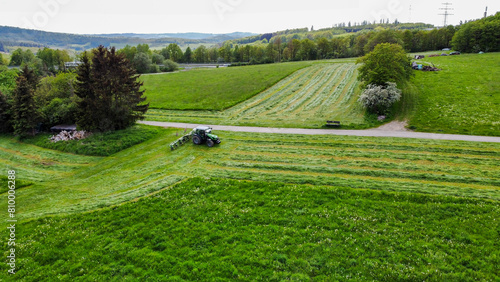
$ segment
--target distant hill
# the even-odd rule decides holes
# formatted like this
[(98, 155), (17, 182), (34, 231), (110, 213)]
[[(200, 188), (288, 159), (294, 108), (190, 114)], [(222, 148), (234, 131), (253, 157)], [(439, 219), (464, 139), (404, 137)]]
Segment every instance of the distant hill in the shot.
[(100, 45), (109, 46), (114, 46), (120, 48), (126, 45), (149, 44), (151, 48), (158, 47), (163, 47), (171, 43), (175, 43), (181, 46), (190, 45), (197, 45), (201, 44), (210, 45), (221, 43), (228, 40), (234, 40), (242, 37), (254, 35), (250, 33), (240, 32), (225, 34), (184, 33), (156, 34), (107, 34), (83, 35), (63, 33), (49, 32), (5, 26), (0, 26), (0, 44), (6, 51), (12, 48), (23, 47), (33, 47), (40, 48), (47, 47), (80, 51), (94, 48)]
[(88, 36), (95, 36), (113, 38), (121, 37), (136, 38), (149, 39), (172, 38), (193, 39), (198, 40), (212, 40), (218, 38), (228, 38), (235, 39), (257, 35), (253, 33), (243, 32), (237, 32), (225, 34), (200, 33), (190, 32), (188, 33), (165, 33), (147, 34), (125, 33), (101, 34), (91, 34)]

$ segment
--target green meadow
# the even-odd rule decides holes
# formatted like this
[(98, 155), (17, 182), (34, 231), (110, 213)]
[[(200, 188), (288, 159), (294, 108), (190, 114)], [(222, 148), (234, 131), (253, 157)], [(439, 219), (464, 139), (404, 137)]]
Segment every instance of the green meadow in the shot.
[[(333, 186), (403, 192), (409, 192), (500, 200), (498, 170), (500, 162), (500, 145), (495, 143), (478, 143), (390, 138), (373, 139), (365, 137), (283, 135), (218, 132), (223, 141), (221, 145), (211, 149), (205, 146), (197, 146), (189, 143), (174, 151), (170, 150), (169, 144), (185, 133), (182, 129), (160, 129), (148, 140), (106, 157), (78, 155), (43, 148), (6, 137), (0, 137), (0, 171), (16, 170), (18, 181), (33, 184), (19, 190), (20, 211), (19, 216), (26, 219), (52, 214), (78, 212), (116, 204), (155, 192), (187, 178), (203, 176), (246, 180)], [(7, 203), (0, 202), (0, 208)]]
[[(236, 125), (262, 126), (269, 127), (296, 127), (315, 128), (322, 127), (326, 120), (338, 120), (342, 122), (344, 128), (366, 128), (374, 125), (375, 121), (367, 120), (364, 109), (356, 102), (360, 92), (359, 83), (357, 79), (357, 66), (351, 62), (338, 61), (318, 63), (299, 70), (263, 91), (227, 109), (219, 111), (212, 107), (210, 111), (167, 110), (163, 109), (153, 109), (147, 112), (146, 120), (162, 121)], [(145, 82), (145, 90), (150, 86)], [(262, 67), (271, 69), (271, 65)], [(243, 70), (248, 67), (238, 67)], [(155, 99), (151, 99), (153, 105)], [(227, 70), (232, 72), (233, 68)], [(209, 73), (213, 71), (203, 71)], [(216, 71), (212, 75), (217, 75)], [(221, 97), (221, 102), (225, 99)]]
[(214, 69), (198, 69), (186, 72), (181, 72), (164, 74), (144, 75), (141, 78), (144, 83), (147, 96), (152, 108), (158, 109), (179, 110), (224, 110), (253, 96), (263, 91), (294, 72), (311, 64), (308, 62), (301, 62), (297, 63), (290, 63), (241, 67), (220, 68)]
[[(496, 281), (500, 279), (500, 174), (500, 144), (435, 140), (217, 132), (223, 143), (213, 148), (188, 143), (173, 152), (168, 145), (191, 129), (167, 129), (138, 125), (126, 130), (94, 135), (86, 140), (54, 144), (44, 135), (22, 141), (0, 134), (0, 210), (7, 211), (7, 171), (16, 170), (16, 280), (21, 281), (250, 281), (312, 281)], [(326, 119), (340, 120), (347, 129), (374, 126), (356, 102), (360, 92), (356, 65), (351, 61), (327, 61), (319, 63), (295, 63), (194, 71), (169, 74), (142, 76), (152, 108), (147, 115), (148, 120), (220, 124), (292, 127), (322, 127)], [(411, 128), (420, 131), (499, 136), (498, 54), (427, 58), (421, 61), (443, 69), (434, 73), (419, 72), (405, 90), (396, 118), (409, 120)], [(0, 265), (0, 281), (10, 281), (6, 263)], [(7, 239), (1, 243), (4, 257), (8, 255)], [(9, 230), (4, 228), (0, 235), (8, 239)], [(6, 216), (0, 222), (7, 226)]]
[[(59, 280), (113, 280), (115, 276), (130, 280), (311, 280), (496, 280), (500, 274), (496, 268), (500, 255), (498, 245), (500, 200), (500, 144), (407, 139), (259, 134), (217, 132), (224, 142), (213, 148), (189, 143), (172, 152), (168, 145), (184, 133), (181, 129), (157, 129), (141, 126), (134, 130), (113, 133), (136, 141), (143, 132), (154, 132), (146, 140), (105, 157), (80, 155), (74, 146), (67, 147), (68, 152), (61, 152), (22, 142), (7, 136), (0, 137), (0, 171), (16, 170), (16, 200), (18, 272), (16, 278), (22, 281)], [(6, 280), (7, 264), (0, 265), (0, 279)], [(0, 209), (7, 210), (7, 201), (0, 201)], [(3, 241), (3, 253), (7, 256), (7, 241)], [(4, 187), (6, 180), (4, 176), (0, 181)], [(103, 142), (94, 146), (105, 147)]]
[[(20, 281), (61, 280), (65, 281), (112, 280), (171, 281), (253, 281), (257, 280), (276, 281), (290, 280), (305, 281), (362, 280), (397, 281), (459, 281), (496, 280), (500, 279), (498, 246), (500, 206), (498, 202), (410, 193), (400, 193), (350, 189), (346, 187), (316, 186), (244, 181), (205, 177), (189, 179), (147, 198), (97, 211), (66, 216), (51, 216), (23, 223), (16, 236), (22, 239), (17, 247), (19, 271), (16, 275)], [(6, 278), (6, 271), (3, 263), (0, 277)]]
[[(277, 68), (278, 64), (249, 67), (236, 67), (223, 70), (204, 70), (174, 74), (144, 76), (145, 88), (153, 109), (148, 112), (147, 120), (159, 121), (274, 127), (320, 128), (324, 126), (326, 120), (340, 120), (345, 128), (361, 129), (377, 126), (381, 124), (366, 114), (364, 110), (356, 101), (362, 91), (358, 86), (356, 65), (350, 60), (329, 60), (315, 63), (309, 66), (298, 63), (281, 64), (294, 74), (273, 83), (254, 75), (256, 70), (265, 72)], [(404, 87), (403, 99), (395, 109), (396, 119), (407, 120), (411, 129), (416, 131), (457, 134), (500, 136), (500, 95), (498, 91), (500, 87), (500, 53), (490, 54), (468, 54), (457, 56), (425, 58), (417, 62), (441, 68), (440, 72), (427, 72), (415, 71), (415, 76), (409, 84)], [(233, 86), (234, 76), (240, 76), (242, 72), (254, 77), (242, 84), (237, 84), (241, 89)], [(249, 83), (260, 89), (255, 91), (243, 90)], [(429, 52), (425, 55), (433, 54), (437, 52)], [(199, 105), (193, 108), (191, 104)]]
[(442, 70), (438, 72), (416, 72), (416, 76), (413, 81), (416, 90), (414, 99), (416, 103), (413, 111), (409, 116), (409, 124), (412, 129), (424, 132), (433, 132), (459, 134), (500, 136), (500, 78), (500, 53), (491, 53), (489, 54), (464, 54), (459, 56), (427, 57), (418, 61), (429, 65), (433, 64)]

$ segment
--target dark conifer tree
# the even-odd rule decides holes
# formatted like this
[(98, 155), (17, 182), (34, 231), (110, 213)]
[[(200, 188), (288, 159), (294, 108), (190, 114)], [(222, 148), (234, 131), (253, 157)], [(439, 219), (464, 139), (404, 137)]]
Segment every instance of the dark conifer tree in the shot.
[(102, 46), (93, 51), (92, 65), (88, 60), (83, 59), (78, 71), (76, 94), (81, 98), (79, 103), (80, 115), (77, 125), (86, 130), (93, 130), (106, 131), (123, 129), (134, 124), (138, 120), (143, 119), (146, 111), (148, 110), (149, 104), (144, 104), (146, 97), (143, 97), (144, 91), (139, 90), (144, 83), (138, 81), (139, 75), (136, 74), (135, 70), (125, 55), (116, 53), (115, 48), (108, 49)]
[(38, 111), (34, 100), (34, 96), (39, 80), (39, 78), (34, 71), (25, 66), (22, 70), (16, 82), (17, 84), (16, 88), (14, 92), (12, 110), (12, 114), (14, 133), (19, 136), (24, 137), (29, 133), (35, 136), (35, 128), (39, 118)]
[(7, 99), (5, 95), (4, 96), (0, 90), (0, 133), (12, 132), (11, 119), (11, 105), (9, 104)]
[(81, 64), (77, 71), (78, 78), (76, 82), (75, 89), (75, 94), (80, 98), (77, 102), (77, 106), (78, 110), (77, 115), (77, 125), (83, 129), (91, 131), (97, 129), (98, 125), (94, 116), (96, 114), (95, 105), (96, 101), (92, 87), (91, 70), (91, 63), (87, 52), (84, 52), (81, 59)]

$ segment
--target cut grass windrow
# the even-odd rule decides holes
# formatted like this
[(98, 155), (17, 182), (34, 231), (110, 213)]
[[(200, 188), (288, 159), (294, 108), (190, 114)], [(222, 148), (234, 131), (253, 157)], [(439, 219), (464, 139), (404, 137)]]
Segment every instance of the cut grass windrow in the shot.
[(454, 174), (446, 174), (442, 172), (420, 171), (422, 168), (418, 170), (399, 169), (377, 168), (370, 166), (351, 165), (343, 164), (335, 166), (335, 164), (323, 165), (303, 164), (288, 164), (284, 162), (240, 161), (216, 161), (212, 160), (205, 165), (213, 164), (222, 167), (248, 169), (256, 169), (260, 171), (283, 171), (313, 173), (319, 173), (335, 175), (339, 174), (346, 175), (352, 175), (372, 177), (376, 177), (386, 179), (408, 179), (441, 182), (460, 183), (473, 185), (477, 184), (494, 189), (500, 190), (500, 179), (495, 179), (484, 177), (470, 176), (466, 176)]

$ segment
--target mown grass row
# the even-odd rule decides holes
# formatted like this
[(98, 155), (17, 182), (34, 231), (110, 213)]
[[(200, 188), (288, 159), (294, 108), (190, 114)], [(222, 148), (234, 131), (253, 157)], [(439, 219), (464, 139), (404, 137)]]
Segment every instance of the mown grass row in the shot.
[[(354, 64), (319, 64), (296, 73), (287, 78), (277, 85), (267, 90), (250, 100), (229, 110), (228, 115), (234, 118), (243, 117), (247, 119), (262, 117), (281, 120), (292, 119), (304, 119), (308, 120), (312, 117), (333, 118), (338, 114), (344, 114), (344, 108), (338, 113), (332, 110), (337, 103), (340, 104), (347, 95), (346, 101), (352, 99), (353, 91), (345, 91), (352, 86), (358, 85), (354, 74), (356, 67)], [(311, 104), (308, 111), (303, 106)], [(324, 108), (318, 108), (317, 105), (322, 105)]]
[(304, 184), (344, 186), (353, 188), (389, 190), (488, 198), (500, 200), (500, 177), (497, 172), (500, 161), (500, 147), (495, 144), (474, 144), (463, 142), (449, 142), (422, 140), (411, 140), (390, 138), (373, 141), (368, 138), (313, 136), (278, 136), (269, 140), (266, 135), (253, 134), (250, 138), (241, 135), (224, 138), (226, 145), (231, 147), (231, 151), (215, 151), (215, 157), (205, 160), (202, 166), (209, 172), (221, 177)]
[[(16, 257), (19, 268), (15, 278), (22, 281), (65, 280), (99, 280), (188, 281), (203, 280), (280, 281), (284, 280), (317, 281), (353, 280), (364, 281), (492, 281), (500, 279), (498, 237), (500, 233), (500, 203), (496, 201), (436, 196), (400, 192), (396, 193), (328, 186), (290, 185), (279, 183), (243, 181), (204, 177), (190, 179), (152, 196), (133, 202), (93, 212), (67, 216), (48, 217), (19, 224), (16, 236), (23, 239), (17, 243)], [(7, 280), (7, 264), (0, 264), (0, 279)], [(7, 244), (3, 241), (3, 256), (7, 256)]]

